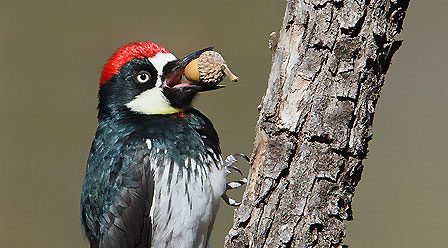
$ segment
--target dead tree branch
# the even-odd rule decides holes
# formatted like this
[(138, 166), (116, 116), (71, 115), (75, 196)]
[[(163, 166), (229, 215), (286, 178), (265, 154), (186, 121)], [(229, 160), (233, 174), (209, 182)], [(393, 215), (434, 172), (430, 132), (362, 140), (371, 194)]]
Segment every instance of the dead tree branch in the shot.
[(345, 236), (346, 220), (352, 219), (351, 203), (355, 188), (360, 179), (368, 149), (368, 143), (372, 136), (372, 125), (376, 105), (393, 55), (401, 45), (401, 41), (393, 39), (401, 30), (409, 0), (289, 0), (277, 44), (274, 44), (273, 63), (256, 130), (256, 137), (250, 173), (250, 182), (244, 195), (242, 204), (235, 214), (234, 225), (226, 238), (225, 247), (341, 247)]

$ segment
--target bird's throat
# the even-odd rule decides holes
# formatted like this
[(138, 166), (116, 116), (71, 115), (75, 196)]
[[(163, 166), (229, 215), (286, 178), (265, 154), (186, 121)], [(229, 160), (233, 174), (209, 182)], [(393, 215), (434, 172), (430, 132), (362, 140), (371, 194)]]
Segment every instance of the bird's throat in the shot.
[(131, 111), (136, 112), (142, 114), (151, 115), (168, 114), (172, 114), (181, 112), (185, 109), (173, 107), (165, 96), (159, 88), (154, 88), (143, 92), (137, 96), (130, 102), (126, 105)]

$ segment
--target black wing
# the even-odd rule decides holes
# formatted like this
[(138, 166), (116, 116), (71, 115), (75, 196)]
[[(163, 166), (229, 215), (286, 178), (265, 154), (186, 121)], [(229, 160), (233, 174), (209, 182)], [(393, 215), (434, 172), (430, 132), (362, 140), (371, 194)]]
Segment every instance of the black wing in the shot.
[(91, 248), (145, 248), (150, 247), (152, 226), (151, 225), (150, 212), (153, 195), (154, 185), (149, 156), (150, 152), (144, 140), (129, 142), (121, 142), (107, 134), (103, 136), (97, 133), (96, 139), (92, 147), (91, 155), (89, 159), (86, 178), (81, 199), (81, 221), (90, 242)]

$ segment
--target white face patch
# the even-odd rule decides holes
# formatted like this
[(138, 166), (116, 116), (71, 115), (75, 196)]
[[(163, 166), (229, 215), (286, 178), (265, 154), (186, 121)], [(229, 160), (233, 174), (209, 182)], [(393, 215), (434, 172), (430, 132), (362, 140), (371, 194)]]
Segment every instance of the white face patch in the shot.
[(151, 58), (148, 58), (148, 59), (152, 64), (154, 66), (158, 73), (158, 77), (157, 81), (155, 85), (157, 87), (161, 87), (162, 83), (161, 78), (163, 71), (163, 67), (169, 62), (177, 59), (173, 54), (169, 53), (158, 53), (157, 55)]
[(159, 53), (153, 57), (148, 59), (156, 69), (158, 73), (157, 80), (154, 88), (145, 91), (138, 95), (130, 102), (125, 105), (131, 110), (138, 113), (150, 115), (153, 114), (171, 114), (181, 112), (182, 110), (171, 106), (168, 100), (164, 95), (162, 91), (162, 83), (161, 78), (163, 71), (163, 67), (169, 62), (177, 59), (173, 54), (169, 53)]
[(130, 102), (126, 106), (131, 110), (138, 113), (150, 115), (153, 114), (171, 114), (181, 112), (182, 110), (171, 106), (168, 100), (164, 95), (161, 87), (155, 86), (154, 88), (147, 90), (143, 92), (137, 96)]

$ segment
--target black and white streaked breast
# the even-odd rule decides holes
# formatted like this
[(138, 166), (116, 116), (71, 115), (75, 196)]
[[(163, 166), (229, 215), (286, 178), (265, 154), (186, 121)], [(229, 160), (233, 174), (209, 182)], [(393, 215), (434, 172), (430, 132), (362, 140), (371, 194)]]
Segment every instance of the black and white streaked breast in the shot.
[[(143, 247), (146, 241), (152, 247), (173, 247), (180, 248), (207, 247), (210, 234), (221, 196), (225, 190), (225, 175), (218, 137), (210, 121), (198, 111), (192, 109), (183, 116), (163, 115), (155, 117), (135, 116), (126, 120), (127, 126), (111, 122), (100, 124), (92, 149), (81, 201), (82, 221), (89, 239), (98, 240), (98, 247)], [(107, 146), (115, 142), (113, 151)], [(132, 234), (139, 231), (143, 233), (136, 235)], [(128, 230), (136, 227), (139, 230)]]
[(147, 138), (146, 143), (151, 151), (150, 160), (153, 166), (154, 180), (157, 182), (154, 187), (154, 196), (150, 215), (153, 221), (153, 242), (154, 247), (207, 247), (207, 244), (221, 196), (225, 190), (225, 173), (222, 167), (222, 157), (211, 148), (204, 145), (193, 155), (185, 156), (180, 159), (174, 158), (170, 155), (171, 149), (161, 146), (159, 142)]
[[(206, 247), (212, 227), (221, 196), (225, 190), (225, 172), (222, 167), (222, 159), (217, 135), (211, 124), (198, 113), (194, 112), (187, 115), (178, 121), (187, 121), (189, 125), (183, 125), (176, 127), (165, 126), (158, 136), (153, 136), (145, 141), (150, 153), (149, 159), (152, 166), (155, 184), (151, 215), (153, 223), (153, 237), (152, 241), (154, 247)], [(190, 132), (191, 127), (194, 132)]]

